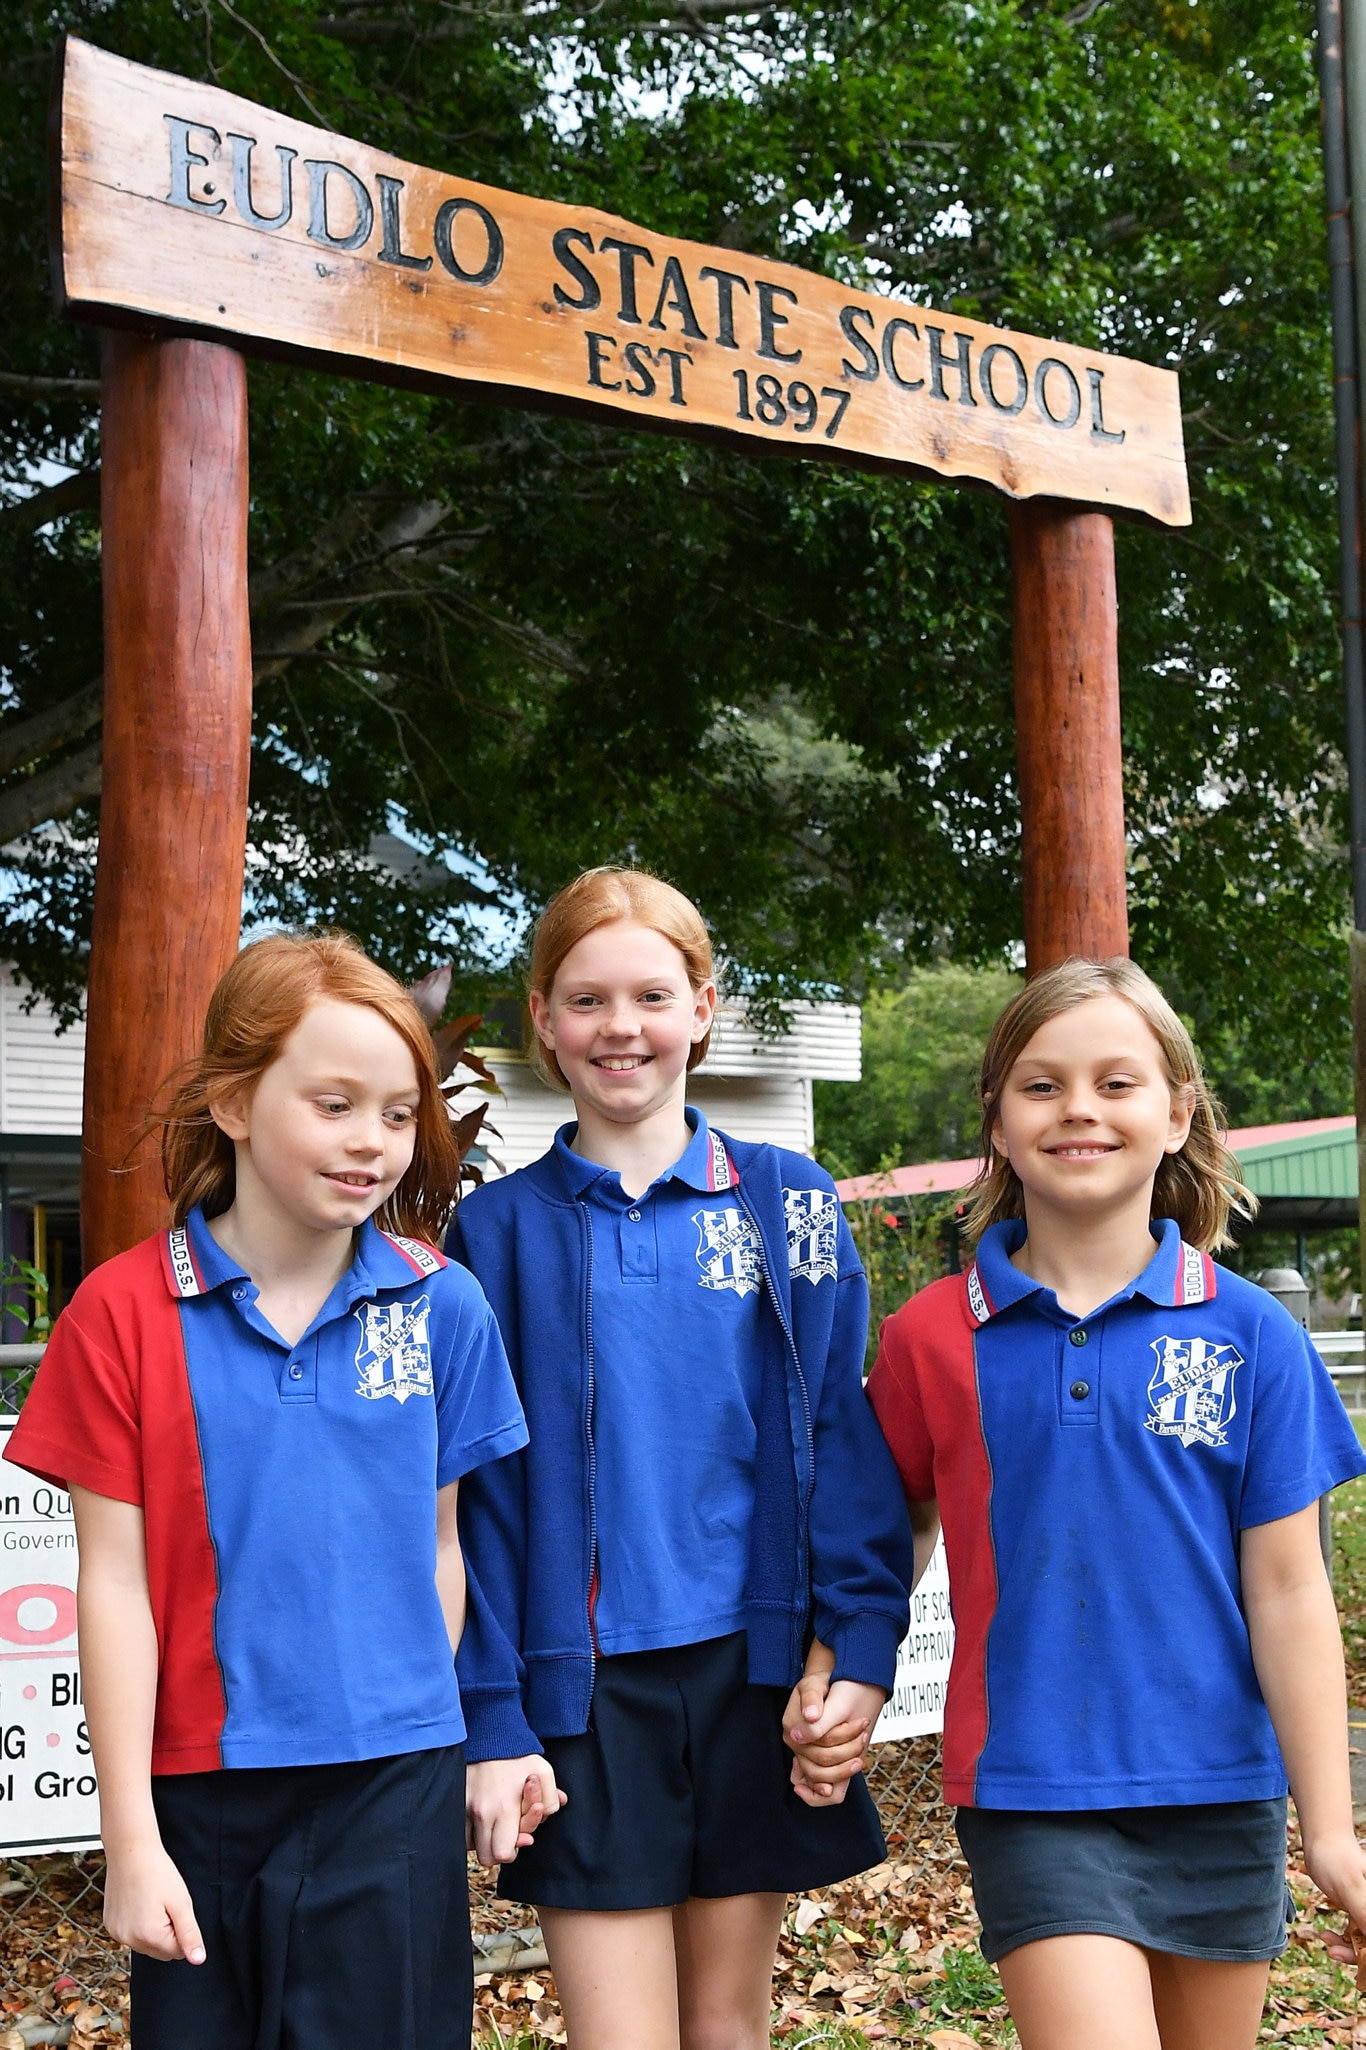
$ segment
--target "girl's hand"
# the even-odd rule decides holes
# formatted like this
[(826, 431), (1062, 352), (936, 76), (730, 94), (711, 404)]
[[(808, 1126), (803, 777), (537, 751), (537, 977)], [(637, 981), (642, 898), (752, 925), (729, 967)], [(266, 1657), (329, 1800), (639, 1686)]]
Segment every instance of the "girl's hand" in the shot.
[(514, 1861), (517, 1851), (532, 1844), (534, 1831), (547, 1816), (557, 1814), (569, 1798), (556, 1784), (553, 1770), (545, 1756), (534, 1755), (514, 1760), (488, 1760), (468, 1767), (466, 1844), (485, 1867)]
[(784, 1741), (795, 1754), (791, 1782), (799, 1798), (811, 1806), (831, 1805), (843, 1799), (849, 1780), (863, 1769), (862, 1762), (875, 1722), (887, 1696), (881, 1688), (851, 1681), (836, 1681), (830, 1686), (808, 1674), (794, 1691), (785, 1716)]
[(196, 1965), (204, 1963), (206, 1953), (187, 1886), (159, 1840), (126, 1852), (108, 1852), (104, 1901), (104, 1923), (112, 1938), (143, 1954), (164, 1961), (184, 1960)]
[(1366, 1989), (1366, 1899), (1366, 1850), (1353, 1834), (1305, 1846), (1305, 1863), (1311, 1877), (1333, 1907), (1347, 1911), (1347, 1930), (1324, 1937), (1329, 1955), (1340, 1962), (1357, 1965), (1357, 1986)]

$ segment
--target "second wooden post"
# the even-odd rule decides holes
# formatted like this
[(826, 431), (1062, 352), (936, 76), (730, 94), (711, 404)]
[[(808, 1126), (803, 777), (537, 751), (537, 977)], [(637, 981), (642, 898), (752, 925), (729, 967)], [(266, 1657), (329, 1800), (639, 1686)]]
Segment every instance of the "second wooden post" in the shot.
[(159, 1083), (197, 1044), (209, 991), (238, 946), (244, 865), (251, 716), (251, 666), (247, 590), (247, 422), (245, 365), (239, 352), (218, 344), (108, 332), (103, 346), (102, 547), (105, 636), (103, 784), (89, 984), (82, 1188), (83, 1261), (87, 1269), (158, 1228), (166, 1208), (155, 1147), (133, 1150)]
[(1104, 958), (1129, 952), (1118, 667), (1118, 638), (1113, 526), (1110, 517), (1044, 498), (1011, 506), (1015, 691), (1026, 968), (1030, 975), (1071, 955)]

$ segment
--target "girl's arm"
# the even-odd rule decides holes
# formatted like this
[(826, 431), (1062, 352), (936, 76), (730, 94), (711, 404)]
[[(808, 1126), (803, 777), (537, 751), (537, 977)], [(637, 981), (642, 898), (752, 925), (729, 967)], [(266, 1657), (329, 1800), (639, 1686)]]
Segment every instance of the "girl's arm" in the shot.
[[(552, 1770), (543, 1755), (470, 1764), (467, 1775), (467, 1842), (485, 1866), (511, 1861), (519, 1849), (532, 1843), (534, 1832), (546, 1815), (557, 1812), (567, 1798), (556, 1787)], [(457, 1521), (458, 1482), (453, 1482), (437, 1491), (437, 1588), (453, 1653), (458, 1649), (464, 1626), (467, 1583)]]
[(83, 1695), (99, 1789), (101, 1829), (107, 1860), (104, 1920), (113, 1937), (154, 1958), (202, 1963), (206, 1953), (186, 1885), (162, 1846), (151, 1794), (151, 1756), (158, 1670), (158, 1648), (148, 1589), (144, 1517), (141, 1508), (71, 1486), (78, 1541), (78, 1632)]
[(436, 1585), (453, 1657), (457, 1652), (464, 1629), (466, 1604), (466, 1575), (458, 1531), (457, 1512), (459, 1480), (438, 1489), (436, 1516)]
[[(1366, 1853), (1355, 1837), (1348, 1758), (1346, 1686), (1338, 1620), (1320, 1549), (1317, 1503), (1292, 1515), (1243, 1530), (1240, 1573), (1255, 1670), (1279, 1741), (1299, 1819), (1306, 1866), (1315, 1883), (1360, 1928), (1366, 1928)], [(1328, 1946), (1333, 1955), (1350, 1960), (1352, 1949), (1339, 1939)]]
[(928, 1567), (939, 1537), (941, 1523), (937, 1500), (917, 1501), (908, 1499), (908, 1509), (912, 1528), (914, 1549), (914, 1572), (913, 1587), (918, 1585)]

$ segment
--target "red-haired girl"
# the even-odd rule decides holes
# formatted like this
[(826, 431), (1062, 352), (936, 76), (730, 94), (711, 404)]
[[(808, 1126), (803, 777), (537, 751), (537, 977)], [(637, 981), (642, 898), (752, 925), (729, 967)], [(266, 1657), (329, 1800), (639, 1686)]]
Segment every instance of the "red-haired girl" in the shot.
[(1252, 2050), (1261, 2021), (1269, 1962), (1285, 1945), (1286, 1786), (1294, 1792), (1309, 1874), (1359, 1923), (1366, 1919), (1366, 1859), (1353, 1831), (1342, 1655), (1333, 1601), (1319, 1549), (1318, 1499), (1366, 1464), (1331, 1380), (1304, 1333), (1269, 1295), (1208, 1257), (1228, 1242), (1230, 1210), (1252, 1210), (1187, 1031), (1155, 985), (1132, 962), (1070, 960), (1035, 977), (1006, 1008), (992, 1030), (981, 1068), (983, 1166), (971, 1218), (980, 1238), (969, 1273), (932, 1283), (886, 1322), (869, 1390), (901, 1471), (923, 1546), (942, 1515), (958, 1636), (946, 1710), (943, 1777), (973, 1878), (985, 1954), (998, 1965), (1024, 2050)]
[(209, 1004), (201, 1056), (180, 1079), (163, 1117), (163, 1156), (172, 1226), (94, 1270), (60, 1317), (7, 1455), (72, 1493), (79, 1541), (79, 1647), (107, 1858), (106, 1926), (132, 1949), (132, 2034), (142, 2050), (468, 2050), (472, 1981), (464, 1855), (463, 1720), (453, 1662), (466, 1600), (455, 1505), (460, 1477), (523, 1446), (527, 1434), (495, 1325), (477, 1285), (433, 1247), (455, 1198), (458, 1166), (426, 1026), (402, 989), (346, 938), (274, 936), (242, 951)]
[[(875, 1811), (863, 1781), (823, 1775), (842, 1746), (860, 1750), (892, 1681), (897, 1642), (907, 1629), (911, 1539), (895, 1471), (862, 1392), (867, 1290), (831, 1181), (808, 1157), (725, 1138), (684, 1102), (687, 1074), (705, 1054), (717, 998), (708, 935), (694, 905), (655, 877), (610, 868), (583, 875), (548, 907), (534, 939), (529, 998), (541, 1070), (572, 1095), (574, 1115), (543, 1159), (462, 1204), (450, 1243), (483, 1283), (504, 1334), (532, 1434), (528, 1450), (477, 1476), (462, 1511), (470, 1569), (470, 1621), (459, 1664), (470, 1729), (472, 1831), (481, 1858), (504, 1862), (501, 1893), (537, 1905), (574, 2050), (767, 2050), (773, 1955), (786, 1893), (844, 1878), (885, 1855)], [(545, 1755), (569, 1801), (517, 1852), (523, 1784)], [(831, 1684), (820, 1710), (793, 1696), (807, 1653)], [(785, 1719), (823, 1754), (810, 1774), (784, 1750)]]

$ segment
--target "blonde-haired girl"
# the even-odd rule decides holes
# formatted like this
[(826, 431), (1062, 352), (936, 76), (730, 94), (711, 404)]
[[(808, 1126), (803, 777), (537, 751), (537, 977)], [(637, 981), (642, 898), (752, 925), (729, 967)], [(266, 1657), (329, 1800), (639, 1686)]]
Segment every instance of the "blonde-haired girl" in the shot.
[[(687, 1074), (705, 1054), (717, 999), (710, 945), (697, 908), (662, 880), (608, 868), (583, 875), (547, 908), (534, 942), (529, 994), (538, 1063), (572, 1097), (574, 1115), (543, 1160), (467, 1198), (450, 1241), (484, 1284), (502, 1329), (532, 1431), (527, 1452), (480, 1477), (465, 1502), (472, 1616), (459, 1663), (471, 1734), (470, 1823), (480, 1857), (504, 1864), (500, 1891), (538, 1907), (574, 2050), (767, 2050), (772, 1965), (786, 1893), (846, 1877), (885, 1855), (875, 1811), (862, 1780), (845, 1778), (892, 1683), (897, 1642), (907, 1629), (911, 1539), (896, 1473), (861, 1389), (867, 1290), (832, 1183), (807, 1157), (724, 1137), (684, 1102)], [(548, 1760), (569, 1803), (517, 1849), (527, 1779)], [(808, 1653), (820, 1674), (820, 1706), (793, 1695)]]
[(1068, 961), (1037, 976), (1001, 1013), (981, 1064), (983, 1164), (970, 1214), (980, 1237), (969, 1273), (931, 1284), (886, 1323), (868, 1390), (901, 1472), (923, 1554), (942, 1516), (958, 1635), (946, 1713), (944, 1779), (973, 1877), (986, 1957), (995, 1961), (1025, 2050), (1249, 2050), (1258, 2033), (1270, 1960), (1285, 1944), (1285, 1795), (1290, 1778), (1311, 1876), (1358, 1923), (1366, 1921), (1366, 1863), (1353, 1831), (1341, 1645), (1318, 1540), (1317, 1499), (1366, 1465), (1331, 1381), (1303, 1332), (1268, 1294), (1213, 1263), (1234, 1210), (1251, 1211), (1188, 1032), (1153, 982), (1129, 961)]
[[(459, 1168), (427, 1029), (408, 995), (347, 937), (273, 935), (243, 950), (222, 977), (209, 1006), (200, 1056), (176, 1080), (161, 1122), (170, 1226), (92, 1271), (61, 1316), (5, 1455), (72, 1492), (80, 1548), (79, 1649), (107, 1859), (106, 1926), (132, 1949), (132, 2039), (147, 2050), (468, 2050), (473, 1986), (464, 1847), (464, 1728), (453, 1660), (465, 1604), (455, 1500), (462, 1475), (525, 1444), (526, 1430), (491, 1312), (472, 1279), (434, 1247), (455, 1196)], [(540, 1816), (529, 1797), (523, 1836)]]

